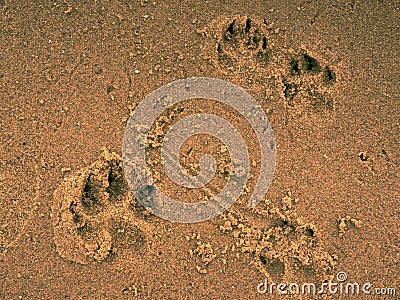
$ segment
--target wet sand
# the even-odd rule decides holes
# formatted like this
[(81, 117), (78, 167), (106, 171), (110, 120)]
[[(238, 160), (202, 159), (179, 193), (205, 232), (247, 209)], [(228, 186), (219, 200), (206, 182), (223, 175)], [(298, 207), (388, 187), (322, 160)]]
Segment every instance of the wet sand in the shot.
[[(338, 272), (346, 272), (348, 282), (371, 283), (374, 288), (396, 288), (399, 294), (400, 229), (399, 142), (400, 133), (398, 24), (399, 4), (394, 2), (276, 2), (264, 3), (260, 1), (229, 3), (223, 1), (191, 2), (124, 1), (83, 4), (76, 2), (37, 3), (0, 1), (0, 86), (1, 90), (0, 135), (2, 146), (0, 172), (0, 299), (171, 299), (281, 299), (282, 295), (259, 294), (256, 286), (261, 282), (319, 282), (336, 279)], [(147, 94), (172, 81), (194, 76), (220, 78), (240, 86), (252, 95), (266, 113), (274, 131), (277, 151), (276, 172), (265, 199), (253, 210), (245, 206), (255, 183), (250, 180), (247, 190), (229, 211), (209, 221), (193, 224), (174, 223), (161, 219), (147, 211), (129, 192), (121, 166), (121, 149), (126, 123), (135, 107)], [(226, 181), (229, 162), (218, 140), (209, 139), (205, 148), (200, 137), (187, 142), (182, 161), (193, 174), (197, 173), (199, 153), (210, 150), (220, 163), (220, 177), (211, 183), (211, 190), (218, 191)], [(233, 114), (206, 101), (188, 102), (178, 110), (167, 111), (152, 132), (157, 139), (169, 125), (185, 115), (201, 111), (215, 112), (228, 119)], [(178, 189), (162, 174), (155, 168), (152, 176), (158, 179), (158, 187), (172, 193)], [(178, 200), (187, 201), (211, 195), (183, 189)], [(147, 161), (157, 160), (159, 145), (153, 145)], [(337, 293), (313, 298), (349, 299)], [(374, 299), (379, 296), (359, 295), (353, 299)], [(246, 132), (246, 124), (238, 119), (236, 126)], [(249, 154), (256, 157), (257, 151), (252, 146)], [(285, 296), (296, 299), (298, 295)]]

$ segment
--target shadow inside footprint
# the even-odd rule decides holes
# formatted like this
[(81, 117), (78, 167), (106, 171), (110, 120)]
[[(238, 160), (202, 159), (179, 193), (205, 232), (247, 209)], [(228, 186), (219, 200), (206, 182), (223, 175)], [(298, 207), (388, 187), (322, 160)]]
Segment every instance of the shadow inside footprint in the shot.
[(281, 282), (285, 274), (285, 265), (283, 262), (276, 258), (268, 258), (262, 254), (260, 254), (259, 257), (260, 261), (268, 274), (273, 278), (275, 282)]
[(307, 73), (307, 72), (315, 74), (320, 73), (321, 69), (320, 65), (317, 60), (306, 53), (302, 52), (293, 58), (289, 60), (289, 75), (299, 76), (303, 73)]
[(317, 73), (320, 71), (320, 66), (317, 60), (314, 58), (306, 54), (303, 54), (301, 58), (301, 62), (302, 68), (303, 71)]
[(121, 164), (116, 164), (118, 165), (112, 165), (107, 178), (108, 182), (108, 186), (105, 191), (109, 194), (109, 201), (111, 202), (118, 201), (122, 201), (124, 198), (124, 196), (127, 191), (127, 185), (125, 181), (123, 170)]
[(90, 174), (86, 180), (82, 193), (81, 201), (82, 205), (85, 209), (94, 213), (95, 212), (99, 212), (102, 206), (101, 201), (99, 201), (99, 193), (101, 189), (102, 185), (102, 182), (92, 174)]

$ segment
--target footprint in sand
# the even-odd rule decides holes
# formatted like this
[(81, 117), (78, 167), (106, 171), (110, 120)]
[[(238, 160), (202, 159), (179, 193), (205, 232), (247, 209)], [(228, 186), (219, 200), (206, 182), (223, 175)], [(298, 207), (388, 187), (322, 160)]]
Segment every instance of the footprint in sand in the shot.
[(65, 178), (54, 193), (54, 201), (51, 216), (54, 229), (54, 240), (59, 255), (68, 260), (84, 264), (101, 261), (121, 250), (122, 251), (127, 247), (139, 247), (151, 234), (151, 225), (138, 218), (133, 209), (132, 204), (134, 200), (128, 191), (123, 172), (121, 158), (118, 154), (109, 151), (104, 147), (98, 159), (88, 167), (81, 169), (69, 177)]
[(296, 205), (298, 201), (289, 194), (282, 198), (280, 207), (270, 204), (268, 209), (244, 214), (238, 210), (232, 210), (221, 217), (223, 224), (219, 227), (222, 231), (233, 236), (235, 248), (238, 253), (247, 253), (251, 255), (253, 263), (262, 274), (272, 282), (293, 280), (298, 276), (312, 277), (317, 280), (327, 279), (333, 272), (336, 265), (337, 258), (323, 249), (319, 244), (321, 234), (316, 226), (298, 215), (296, 211)]
[[(54, 228), (54, 240), (59, 256), (71, 261), (86, 264), (102, 261), (125, 249), (137, 249), (150, 239), (155, 230), (151, 224), (139, 217), (137, 203), (128, 190), (123, 174), (121, 156), (103, 148), (97, 161), (66, 178), (55, 191), (51, 217)], [(298, 216), (295, 210), (296, 201), (289, 195), (282, 198), (282, 207), (270, 206), (267, 210), (258, 212), (243, 212), (238, 209), (232, 209), (216, 219), (209, 225), (216, 226), (222, 231), (232, 236), (232, 248), (239, 253), (249, 253), (253, 258), (253, 263), (263, 275), (272, 280), (293, 278), (294, 274), (303, 274), (316, 276), (320, 278), (327, 278), (335, 266), (336, 258), (322, 249), (318, 242), (320, 234), (315, 226)], [(206, 257), (208, 263), (211, 256), (205, 249), (201, 249), (202, 255)]]
[(333, 93), (336, 82), (336, 74), (331, 67), (319, 61), (305, 49), (295, 50), (291, 49), (288, 53), (283, 70), (281, 88), (284, 100), (288, 109), (299, 115), (315, 115), (325, 117), (332, 115), (336, 108), (336, 101)]
[(262, 20), (245, 16), (236, 16), (232, 17), (224, 16), (213, 21), (200, 32), (211, 43), (204, 43), (203, 55), (206, 56), (222, 70), (229, 72), (236, 72), (242, 68), (254, 68), (265, 67), (269, 64), (271, 52), (271, 45), (269, 39), (268, 24)]
[(335, 93), (340, 77), (338, 73), (340, 67), (335, 65), (337, 60), (329, 54), (320, 54), (325, 51), (314, 51), (303, 46), (287, 48), (280, 30), (266, 20), (253, 16), (221, 16), (199, 31), (205, 39), (202, 48), (202, 57), (220, 71), (225, 74), (234, 76), (233, 80), (248, 85), (247, 89), (256, 94), (261, 90), (265, 91), (265, 98), (270, 102), (282, 103), (289, 114), (295, 117), (308, 117), (324, 119), (333, 115), (337, 105)]

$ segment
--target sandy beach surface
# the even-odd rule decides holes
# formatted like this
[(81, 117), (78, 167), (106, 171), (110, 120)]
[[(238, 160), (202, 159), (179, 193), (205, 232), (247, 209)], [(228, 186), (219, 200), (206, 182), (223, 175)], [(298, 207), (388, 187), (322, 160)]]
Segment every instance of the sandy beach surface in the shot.
[[(400, 176), (399, 21), (400, 5), (398, 1), (213, 1), (50, 1), (20, 1), (0, 0), (0, 138), (1, 144), (0, 177), (0, 299), (398, 299), (400, 292)], [(171, 126), (186, 116), (198, 113), (215, 114), (231, 122), (245, 140), (252, 162), (245, 191), (230, 209), (209, 221), (185, 224), (167, 221), (148, 211), (130, 192), (123, 170), (122, 145), (127, 122), (137, 106), (148, 94), (170, 82), (191, 77), (219, 78), (241, 87), (253, 97), (265, 113), (273, 129), (277, 156), (275, 173), (266, 195), (255, 208), (250, 209), (247, 204), (260, 172), (260, 148), (246, 119), (235, 111), (210, 99), (194, 99), (169, 107), (152, 125), (146, 151), (146, 160), (157, 187), (180, 202), (204, 201), (220, 192), (229, 179), (231, 164), (229, 152), (219, 139), (206, 135), (193, 136), (182, 145), (180, 163), (190, 176), (200, 173), (199, 160), (203, 153), (212, 154), (218, 166), (215, 177), (205, 188), (189, 189), (173, 182), (159, 164), (163, 137)], [(295, 284), (315, 283), (317, 288), (328, 281), (338, 283), (336, 293), (325, 289), (322, 294), (296, 294)], [(339, 287), (355, 282), (361, 287), (358, 295), (348, 295)], [(278, 294), (278, 283), (286, 283), (286, 295)], [(369, 295), (361, 288), (370, 282)]]

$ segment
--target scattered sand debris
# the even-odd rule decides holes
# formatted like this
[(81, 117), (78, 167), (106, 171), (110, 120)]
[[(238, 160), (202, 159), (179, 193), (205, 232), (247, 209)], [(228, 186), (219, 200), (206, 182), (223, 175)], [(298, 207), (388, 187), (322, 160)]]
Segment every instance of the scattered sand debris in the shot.
[(357, 219), (349, 217), (351, 216), (345, 216), (347, 217), (343, 217), (338, 220), (338, 226), (339, 234), (342, 235), (348, 230), (352, 227), (359, 228), (361, 228), (363, 222)]

